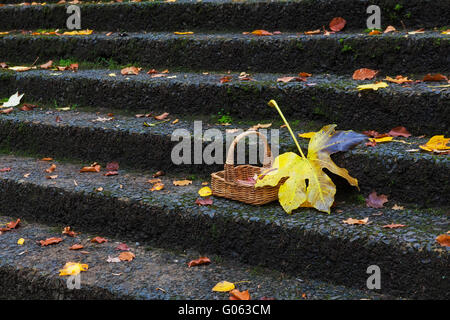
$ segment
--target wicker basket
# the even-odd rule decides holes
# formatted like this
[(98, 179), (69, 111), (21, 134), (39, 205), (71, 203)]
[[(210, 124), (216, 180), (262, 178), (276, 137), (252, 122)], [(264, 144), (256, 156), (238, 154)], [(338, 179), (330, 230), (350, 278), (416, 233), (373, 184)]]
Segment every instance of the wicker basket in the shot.
[[(246, 180), (260, 174), (265, 170), (271, 167), (273, 162), (273, 158), (266, 137), (262, 134), (256, 131), (247, 131), (237, 136), (232, 143), (228, 151), (225, 165), (223, 171), (216, 172), (211, 174), (211, 183), (213, 195), (255, 205), (262, 205), (274, 201), (278, 199), (278, 187), (282, 184), (282, 180), (276, 187), (267, 186), (255, 188), (253, 185), (238, 184), (237, 180)], [(244, 165), (234, 166), (234, 150), (237, 143), (243, 138), (251, 134), (256, 134), (260, 136), (264, 142), (264, 154), (263, 167), (258, 167), (250, 165)]]

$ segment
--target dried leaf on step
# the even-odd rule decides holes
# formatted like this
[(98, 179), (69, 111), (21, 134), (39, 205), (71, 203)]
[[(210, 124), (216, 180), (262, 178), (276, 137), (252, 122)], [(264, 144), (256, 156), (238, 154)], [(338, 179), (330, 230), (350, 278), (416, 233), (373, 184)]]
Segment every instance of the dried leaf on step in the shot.
[(230, 294), (229, 300), (251, 300), (250, 297), (249, 291), (248, 290), (242, 291), (242, 292), (237, 289), (234, 289), (229, 292)]
[(450, 247), (450, 235), (448, 234), (442, 234), (437, 237), (436, 238), (435, 240), (442, 246)]
[(346, 20), (344, 18), (340, 17), (335, 17), (330, 21), (329, 26), (331, 30), (336, 32), (340, 31), (344, 28), (346, 24)]
[(63, 239), (61, 238), (56, 237), (52, 237), (45, 240), (41, 240), (39, 241), (41, 245), (42, 246), (46, 246), (54, 244), (57, 244), (63, 241)]
[(343, 223), (351, 225), (357, 224), (358, 225), (364, 225), (368, 223), (369, 218), (367, 217), (363, 219), (359, 219), (349, 218), (347, 219), (342, 221)]
[(388, 199), (387, 195), (382, 195), (384, 194), (378, 195), (374, 190), (373, 192), (369, 194), (368, 198), (366, 198), (366, 203), (367, 207), (376, 208), (383, 208), (385, 203), (389, 200)]
[(87, 271), (88, 270), (88, 266), (87, 264), (83, 264), (72, 262), (67, 262), (65, 266), (60, 271), (60, 276), (71, 275), (76, 275), (83, 271)]
[(93, 238), (92, 238), (90, 242), (93, 243), (99, 243), (99, 244), (109, 241), (106, 239), (98, 236)]
[(354, 72), (352, 78), (355, 80), (371, 80), (377, 75), (379, 71), (366, 68), (362, 68), (355, 71)]
[(191, 260), (188, 264), (189, 267), (197, 266), (200, 265), (207, 264), (211, 263), (211, 260), (207, 257), (200, 257), (200, 258), (193, 260)]
[(192, 184), (192, 180), (174, 180), (173, 183), (173, 185), (178, 186), (186, 186)]
[(131, 261), (135, 258), (135, 254), (129, 251), (124, 251), (119, 254), (119, 259), (122, 261)]
[(218, 283), (213, 287), (212, 291), (221, 292), (228, 292), (234, 289), (235, 289), (235, 284), (227, 281), (222, 281)]

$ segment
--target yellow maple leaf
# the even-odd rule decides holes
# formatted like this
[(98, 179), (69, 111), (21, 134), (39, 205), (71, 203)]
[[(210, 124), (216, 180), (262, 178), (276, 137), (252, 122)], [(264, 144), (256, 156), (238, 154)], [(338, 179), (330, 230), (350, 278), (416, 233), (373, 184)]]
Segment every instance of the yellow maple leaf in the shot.
[(179, 35), (191, 35), (195, 33), (190, 31), (189, 31), (187, 32), (174, 32), (174, 34)]
[(331, 179), (323, 170), (325, 168), (335, 174), (344, 178), (353, 186), (358, 186), (358, 182), (356, 178), (351, 177), (346, 169), (338, 167), (332, 160), (330, 155), (339, 151), (343, 151), (360, 142), (368, 138), (364, 135), (350, 131), (345, 131), (335, 132), (336, 125), (328, 125), (324, 127), (311, 138), (308, 149), (308, 156), (305, 157), (289, 125), (284, 117), (275, 101), (271, 100), (268, 104), (276, 107), (286, 124), (296, 144), (301, 156), (293, 152), (287, 152), (277, 157), (270, 169), (263, 172), (258, 178), (255, 187), (270, 186), (277, 186), (283, 178), (287, 178), (280, 187), (278, 193), (279, 201), (284, 210), (289, 214), (295, 209), (302, 207), (312, 207), (324, 212), (330, 213), (330, 208), (334, 201), (334, 196), (336, 192), (336, 188)]
[(385, 142), (389, 142), (393, 140), (393, 137), (387, 136), (389, 137), (375, 138), (370, 138), (368, 139), (372, 142), (381, 143)]
[(384, 88), (388, 87), (388, 84), (384, 82), (380, 82), (376, 83), (363, 85), (360, 85), (356, 88), (359, 90), (369, 90), (367, 89), (375, 90), (375, 91), (379, 89), (380, 88)]
[(444, 135), (435, 135), (424, 145), (420, 145), (419, 147), (424, 150), (432, 152), (439, 152), (446, 151), (450, 150), (450, 145), (447, 144), (450, 142), (450, 138), (445, 138)]
[(87, 271), (88, 267), (88, 265), (87, 264), (83, 264), (72, 262), (67, 262), (63, 269), (60, 270), (60, 276), (70, 275), (74, 275), (78, 274), (82, 271)]
[(212, 195), (212, 191), (211, 188), (207, 187), (205, 187), (201, 188), (198, 192), (198, 194), (202, 197), (207, 197)]

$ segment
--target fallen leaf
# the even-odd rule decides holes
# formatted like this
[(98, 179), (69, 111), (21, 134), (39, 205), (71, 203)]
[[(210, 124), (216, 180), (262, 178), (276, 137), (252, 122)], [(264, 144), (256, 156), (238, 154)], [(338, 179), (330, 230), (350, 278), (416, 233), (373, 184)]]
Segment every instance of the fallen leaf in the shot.
[(377, 35), (381, 34), (381, 31), (375, 29), (370, 32), (369, 31), (369, 35)]
[(229, 82), (232, 80), (232, 76), (224, 76), (220, 78), (220, 83), (224, 83)]
[(93, 30), (85, 29), (87, 30), (83, 30), (77, 31), (79, 30), (71, 31), (67, 31), (62, 34), (65, 35), (89, 35), (93, 33)]
[(78, 235), (78, 233), (75, 233), (73, 230), (72, 231), (70, 226), (68, 226), (63, 229), (62, 234), (65, 234), (71, 237), (74, 237)]
[(306, 77), (311, 77), (312, 75), (312, 74), (304, 72), (300, 72), (298, 75), (299, 77), (308, 78)]
[(277, 79), (277, 82), (281, 82), (285, 83), (292, 82), (306, 81), (306, 79), (301, 77), (282, 77)]
[(108, 255), (108, 259), (106, 261), (109, 263), (119, 263), (121, 261), (119, 257), (115, 257), (113, 258), (109, 256)]
[(164, 189), (164, 184), (162, 183), (155, 183), (150, 190), (150, 191), (154, 192), (152, 191), (159, 191), (163, 189)]
[(198, 194), (202, 197), (207, 197), (212, 195), (212, 191), (210, 187), (204, 186), (206, 187), (202, 187), (198, 192)]
[(242, 291), (242, 292), (237, 289), (234, 289), (229, 292), (230, 294), (230, 300), (251, 300), (250, 297), (249, 291), (248, 290)]
[(392, 206), (392, 210), (404, 210), (404, 207), (402, 206), (398, 206), (397, 204), (394, 204), (393, 208)]
[(195, 260), (191, 260), (188, 264), (188, 267), (191, 267), (200, 265), (207, 264), (211, 263), (210, 259), (207, 257), (201, 257)]
[(396, 137), (400, 136), (405, 137), (410, 137), (411, 135), (407, 130), (405, 127), (401, 126), (391, 129), (388, 133), (388, 135), (390, 135), (392, 137)]
[(270, 36), (274, 34), (272, 33), (271, 33), (265, 30), (255, 30), (251, 32), (251, 34), (259, 36)]
[(384, 202), (385, 204), (388, 200), (388, 198), (386, 195), (382, 195), (384, 194), (378, 196), (376, 192), (374, 190), (373, 192), (369, 194), (368, 198), (366, 198), (366, 203), (367, 207), (378, 208), (383, 208)]
[(387, 224), (389, 225), (384, 225), (383, 228), (388, 228), (393, 229), (397, 228), (406, 227), (406, 225), (398, 224)]
[(362, 68), (355, 71), (354, 72), (352, 78), (355, 80), (370, 80), (374, 78), (378, 73), (379, 71), (366, 68)]
[(87, 264), (83, 264), (72, 262), (67, 262), (63, 268), (64, 269), (59, 270), (60, 272), (59, 276), (72, 275), (76, 275), (83, 271), (87, 271), (88, 270), (88, 266)]
[(108, 241), (107, 239), (100, 237), (97, 236), (97, 237), (92, 238), (90, 242), (93, 243), (98, 243), (100, 244)]
[(414, 81), (410, 79), (407, 78), (409, 77), (404, 77), (401, 75), (399, 75), (394, 78), (388, 76), (383, 80), (399, 84), (408, 83), (410, 83)]
[(153, 173), (153, 178), (154, 178), (165, 175), (166, 174), (162, 171), (157, 171), (154, 175)]
[(321, 30), (319, 29), (311, 31), (305, 31), (304, 34), (307, 35), (316, 35), (321, 33)]
[(450, 150), (450, 145), (447, 144), (450, 142), (450, 138), (445, 138), (444, 135), (436, 135), (432, 137), (431, 137), (428, 142), (424, 145), (420, 145), (419, 148), (420, 148), (427, 151), (440, 153), (441, 152), (445, 152)]
[(117, 171), (119, 170), (119, 166), (118, 162), (115, 161), (107, 163), (106, 167), (107, 171)]
[(23, 245), (25, 241), (25, 239), (24, 238), (20, 238), (19, 240), (18, 238), (17, 244), (19, 245)]
[(221, 292), (228, 292), (234, 289), (235, 289), (235, 284), (227, 281), (222, 281), (218, 283), (212, 288), (212, 291)]
[(179, 119), (175, 119), (172, 123), (173, 124), (175, 124), (179, 122)]
[(331, 30), (336, 32), (340, 31), (344, 28), (346, 24), (346, 20), (344, 18), (340, 17), (335, 17), (330, 21), (329, 26)]
[(122, 69), (121, 72), (122, 75), (138, 75), (142, 68), (138, 68), (133, 66), (129, 67), (127, 67)]
[(7, 69), (12, 70), (18, 72), (23, 72), (28, 71), (32, 69), (32, 67), (20, 66), (13, 66), (15, 67), (10, 67)]
[(356, 88), (359, 90), (369, 90), (367, 89), (375, 90), (375, 91), (379, 89), (380, 88), (384, 88), (388, 87), (388, 84), (384, 82), (376, 82), (378, 83), (370, 84), (360, 85)]
[(23, 105), (23, 106), (19, 108), (19, 110), (24, 111), (31, 111), (39, 106), (36, 105), (26, 104)]
[(200, 206), (206, 206), (211, 205), (213, 204), (213, 200), (210, 198), (205, 198), (199, 199), (201, 198), (197, 199), (196, 199), (195, 203)]
[(174, 180), (173, 183), (173, 185), (178, 186), (184, 186), (192, 184), (192, 180)]
[(124, 251), (128, 251), (131, 249), (127, 246), (128, 245), (124, 243), (120, 243), (116, 248), (116, 250)]
[(354, 224), (360, 225), (364, 225), (368, 223), (369, 218), (367, 217), (363, 219), (357, 219), (349, 218), (341, 222), (351, 225), (356, 225)]
[(387, 27), (383, 33), (388, 33), (397, 31), (396, 30), (396, 28), (390, 25), (390, 26)]
[[(248, 129), (248, 130), (252, 130), (256, 131), (260, 129), (264, 129), (268, 128), (272, 126), (272, 123), (262, 124), (258, 123), (258, 124), (253, 126)], [(240, 129), (235, 129), (238, 130)]]
[(88, 166), (84, 167), (79, 171), (82, 172), (100, 172), (101, 168), (101, 166), (99, 165), (95, 165), (93, 166)]
[(39, 68), (43, 69), (47, 69), (52, 67), (53, 61), (51, 60), (46, 63), (39, 66), (41, 67)]
[(10, 107), (14, 107), (18, 105), (19, 105), (21, 100), (24, 95), (25, 94), (23, 94), (19, 96), (19, 93), (17, 92), (11, 96), (8, 100), (8, 101), (4, 103), (1, 107), (6, 108)]
[(45, 172), (50, 173), (54, 172), (56, 169), (56, 165), (54, 164), (52, 164), (49, 168), (45, 170)]
[(424, 28), (420, 28), (420, 29), (413, 31), (407, 33), (411, 35), (418, 34), (425, 33), (425, 32)]
[(429, 82), (446, 81), (448, 81), (448, 78), (445, 76), (441, 74), (437, 73), (438, 74), (427, 74), (422, 80), (422, 81)]
[(125, 251), (120, 253), (119, 258), (122, 261), (131, 261), (135, 258), (135, 254), (131, 253), (133, 252), (127, 251)]
[(57, 244), (63, 241), (63, 239), (61, 238), (53, 237), (45, 240), (41, 240), (39, 241), (41, 245), (42, 246), (46, 246), (54, 244)]
[(302, 133), (300, 134), (299, 132), (298, 136), (302, 138), (309, 139), (310, 139), (317, 133), (315, 132), (305, 132), (307, 133)]
[(11, 171), (11, 168), (2, 168), (1, 170), (0, 168), (0, 172), (7, 172)]
[(442, 246), (450, 247), (450, 235), (448, 234), (442, 234), (435, 238), (435, 240)]
[(154, 116), (154, 119), (159, 120), (163, 120), (169, 116), (169, 113), (165, 112), (164, 113), (158, 116)]
[(84, 246), (80, 244), (76, 244), (72, 245), (69, 249), (70, 250), (79, 250), (84, 248)]
[(8, 114), (14, 111), (15, 110), (11, 107), (12, 108), (8, 108), (6, 109), (0, 110), (0, 114)]
[(194, 34), (194, 32), (188, 31), (186, 32), (174, 32), (174, 34), (179, 35), (190, 35)]

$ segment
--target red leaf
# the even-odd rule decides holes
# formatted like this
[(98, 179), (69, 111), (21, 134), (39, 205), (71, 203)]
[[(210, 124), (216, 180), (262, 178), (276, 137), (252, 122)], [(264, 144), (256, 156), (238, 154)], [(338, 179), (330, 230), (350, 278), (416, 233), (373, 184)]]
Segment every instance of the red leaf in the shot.
[(392, 129), (391, 130), (388, 134), (389, 136), (396, 137), (400, 136), (405, 137), (410, 137), (411, 135), (407, 130), (405, 127), (400, 126)]
[(113, 161), (113, 162), (108, 163), (106, 166), (107, 171), (117, 171), (119, 170), (119, 166), (118, 162)]
[(373, 191), (368, 197), (366, 200), (366, 203), (367, 207), (378, 208), (383, 208), (384, 202), (385, 204), (388, 200), (387, 196), (385, 195), (379, 195), (379, 197), (375, 191)]
[(116, 248), (116, 250), (124, 251), (128, 251), (131, 249), (126, 245), (128, 244), (123, 243), (119, 244)]
[(441, 74), (436, 74), (432, 75), (430, 74), (426, 74), (428, 75), (424, 76), (423, 81), (448, 81), (448, 78), (445, 76)]
[(41, 247), (42, 246), (47, 246), (53, 244), (57, 244), (63, 241), (63, 239), (62, 238), (52, 237), (53, 238), (49, 238), (45, 240), (40, 240)]
[(65, 234), (71, 237), (74, 237), (78, 234), (76, 233), (72, 230), (70, 230), (71, 228), (69, 225), (67, 228), (66, 226), (62, 232), (62, 234)]
[(366, 68), (362, 68), (355, 71), (352, 77), (355, 80), (370, 80), (374, 78), (377, 74), (378, 72), (379, 71)]
[(83, 249), (84, 247), (83, 245), (79, 244), (75, 244), (73, 245), (68, 249), (71, 250), (76, 250)]
[(450, 247), (450, 235), (446, 234), (442, 234), (435, 238), (435, 240), (442, 246), (445, 246)]
[(107, 239), (100, 237), (96, 237), (90, 240), (92, 241), (90, 242), (94, 243), (98, 243), (100, 244), (108, 241)]
[(0, 168), (0, 172), (7, 172), (11, 171), (11, 168), (2, 168), (1, 170)]
[(109, 171), (105, 173), (104, 176), (114, 176), (119, 174), (118, 171)]
[(195, 260), (190, 261), (188, 264), (189, 267), (198, 266), (198, 265), (207, 264), (211, 263), (210, 259), (207, 257), (201, 257)]
[(341, 17), (336, 17), (332, 19), (329, 25), (329, 26), (331, 30), (336, 32), (340, 31), (344, 28), (346, 24), (346, 20)]

